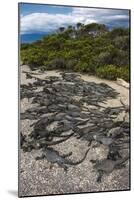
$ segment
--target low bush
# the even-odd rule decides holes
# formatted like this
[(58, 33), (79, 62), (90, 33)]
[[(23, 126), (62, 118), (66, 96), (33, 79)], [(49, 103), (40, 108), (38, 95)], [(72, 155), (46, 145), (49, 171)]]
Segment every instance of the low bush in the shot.
[(66, 62), (66, 69), (70, 70), (74, 70), (75, 67), (77, 63), (77, 60), (73, 59), (68, 59)]
[(29, 65), (31, 69), (33, 69), (39, 66), (42, 66), (44, 62), (45, 59), (47, 59), (47, 57), (44, 52), (44, 51), (41, 50), (36, 48), (31, 48), (26, 51), (22, 50), (21, 53), (21, 59), (25, 65), (26, 64)]
[(65, 69), (66, 67), (66, 62), (64, 58), (57, 58), (53, 59), (53, 60), (49, 62), (47, 66), (48, 66), (48, 69)]
[(87, 72), (88, 67), (88, 63), (79, 61), (75, 66), (74, 70), (75, 68), (75, 71), (83, 72)]
[[(29, 65), (33, 69), (38, 67), (42, 70), (60, 69), (64, 69), (74, 71), (84, 72), (95, 75), (97, 74), (99, 77), (114, 80), (118, 77), (122, 78), (128, 81), (129, 79), (129, 62), (130, 58), (129, 53), (129, 29), (120, 28), (111, 30), (105, 30), (106, 27), (104, 25), (92, 23), (94, 24), (84, 25), (79, 29), (75, 30), (71, 28), (65, 29), (65, 31), (52, 34), (45, 37), (41, 40), (30, 44), (21, 44), (21, 61), (25, 64)], [(95, 30), (99, 31), (99, 34), (89, 34), (90, 30)], [(74, 38), (70, 37), (70, 32), (77, 36)]]
[(126, 81), (129, 82), (130, 80), (130, 72), (128, 67), (120, 67), (119, 70), (118, 74), (119, 72), (119, 78), (121, 78)]
[(125, 79), (123, 80), (129, 81), (129, 71), (128, 67), (119, 67), (112, 65), (105, 65), (105, 66), (97, 68), (96, 70), (96, 74), (98, 77), (107, 79), (112, 80), (116, 80), (118, 76), (119, 79), (120, 78)]

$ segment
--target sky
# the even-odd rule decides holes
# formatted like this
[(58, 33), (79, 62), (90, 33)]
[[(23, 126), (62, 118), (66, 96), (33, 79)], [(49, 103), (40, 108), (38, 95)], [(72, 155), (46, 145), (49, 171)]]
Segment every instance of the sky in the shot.
[(50, 33), (56, 31), (58, 28), (62, 26), (66, 27), (69, 25), (75, 25), (79, 22), (84, 23), (82, 24), (97, 23), (101, 23), (106, 25), (111, 28), (116, 27), (129, 27), (129, 10), (110, 9), (88, 8), (73, 7), (65, 6), (58, 6), (33, 4), (20, 3), (19, 5), (20, 11), (20, 31), (21, 35), (25, 34), (40, 33)]

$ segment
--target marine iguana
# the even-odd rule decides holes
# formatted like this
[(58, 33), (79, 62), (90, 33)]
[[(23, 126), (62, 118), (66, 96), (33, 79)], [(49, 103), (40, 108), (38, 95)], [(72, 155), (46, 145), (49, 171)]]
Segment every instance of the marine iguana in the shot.
[(44, 117), (42, 118), (38, 121), (33, 123), (31, 126), (34, 126), (34, 130), (33, 131), (30, 135), (32, 137), (36, 139), (37, 138), (48, 137), (46, 136), (50, 135), (48, 131), (46, 131), (46, 128), (49, 124), (50, 123), (54, 121), (54, 116), (47, 116), (49, 117)]
[(107, 146), (111, 145), (114, 141), (111, 137), (105, 137), (101, 135), (94, 135), (93, 137), (95, 141), (96, 141), (102, 144)]
[(99, 160), (93, 161), (95, 160), (91, 160), (89, 161), (96, 164), (92, 167), (98, 171), (98, 173), (97, 182), (101, 182), (101, 181), (103, 174), (107, 174), (111, 173), (114, 169), (121, 169), (119, 168), (124, 167), (124, 162), (125, 162), (130, 158), (127, 156), (123, 158), (115, 161), (113, 160), (107, 159)]
[(65, 141), (71, 137), (74, 133), (73, 131), (72, 133), (66, 136), (66, 138), (64, 135), (64, 138), (60, 140), (54, 141), (48, 141), (44, 140), (44, 138), (37, 140), (38, 143), (40, 143), (40, 147), (44, 147), (42, 146), (47, 145), (49, 146), (58, 144)]
[(36, 114), (26, 112), (24, 113), (20, 113), (20, 119), (23, 120), (27, 119), (31, 120), (35, 120), (39, 118), (38, 117)]
[(43, 138), (34, 140), (26, 141), (22, 147), (23, 149), (23, 151), (27, 152), (28, 150), (28, 152), (32, 150), (33, 149), (39, 149), (43, 148), (47, 146), (55, 145), (65, 141), (71, 137), (74, 133), (72, 133), (62, 139), (61, 140), (53, 141), (47, 141)]
[(102, 131), (102, 129), (101, 129), (98, 131), (97, 127), (93, 125), (91, 126), (89, 126), (81, 128), (76, 127), (72, 130), (75, 131), (77, 138), (78, 139), (82, 138), (80, 139), (89, 141), (89, 145), (88, 145), (89, 147), (94, 139), (95, 141), (94, 136), (96, 135), (100, 135)]
[(89, 147), (88, 149), (85, 153), (84, 157), (81, 160), (74, 162), (69, 159), (66, 158), (66, 157), (71, 155), (71, 152), (67, 154), (63, 155), (60, 155), (58, 151), (54, 150), (54, 149), (49, 147), (48, 149), (48, 147), (43, 149), (43, 153), (40, 157), (36, 157), (36, 160), (38, 160), (46, 158), (49, 162), (53, 163), (57, 163), (60, 167), (63, 167), (65, 171), (66, 171), (68, 167), (65, 165), (77, 165), (83, 162), (86, 157), (88, 152), (90, 149)]
[[(47, 117), (41, 119), (37, 122), (34, 124), (32, 124), (32, 126), (34, 125), (34, 129), (30, 135), (32, 135), (30, 136), (36, 139), (45, 138), (47, 139), (45, 140), (49, 140), (49, 138), (56, 136), (60, 136), (63, 132), (72, 130), (73, 126), (73, 125), (70, 121), (66, 120), (64, 120), (58, 121), (54, 120), (55, 113), (54, 115), (47, 118)], [(53, 128), (50, 128), (52, 124)], [(53, 123), (55, 123), (54, 127), (53, 124)]]

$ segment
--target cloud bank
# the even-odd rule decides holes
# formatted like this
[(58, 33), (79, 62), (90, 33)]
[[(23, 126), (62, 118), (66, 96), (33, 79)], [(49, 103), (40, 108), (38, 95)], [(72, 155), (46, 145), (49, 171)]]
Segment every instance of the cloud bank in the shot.
[(129, 14), (127, 10), (116, 10), (104, 9), (84, 8), (72, 8), (72, 11), (66, 14), (61, 14), (49, 13), (43, 12), (45, 13), (38, 13), (40, 12), (28, 14), (24, 16), (21, 13), (20, 20), (20, 30), (21, 34), (32, 33), (40, 33), (51, 32), (57, 30), (60, 26), (64, 26), (66, 27), (69, 25), (74, 25), (79, 22), (86, 24), (95, 22), (98, 23), (102, 23), (111, 26), (128, 26), (129, 22)]

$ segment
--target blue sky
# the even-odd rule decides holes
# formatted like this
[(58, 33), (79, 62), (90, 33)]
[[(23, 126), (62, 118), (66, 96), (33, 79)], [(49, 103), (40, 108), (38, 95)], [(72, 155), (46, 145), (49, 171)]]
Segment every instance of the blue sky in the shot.
[(128, 10), (108, 9), (86, 8), (74, 7), (56, 6), (48, 5), (30, 4), (22, 3), (18, 6), (20, 6), (20, 30), (21, 34), (42, 33), (50, 33), (57, 30), (60, 26), (64, 26), (66, 27), (69, 25), (74, 25), (79, 22), (86, 24), (93, 23), (101, 23), (105, 24), (110, 27), (128, 27), (129, 25), (129, 12)]
[(72, 11), (72, 8), (71, 7), (55, 6), (44, 5), (36, 4), (28, 4), (22, 3), (20, 6), (21, 13), (24, 15), (27, 15), (33, 13), (44, 13), (57, 14), (55, 13), (67, 14)]

